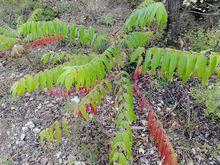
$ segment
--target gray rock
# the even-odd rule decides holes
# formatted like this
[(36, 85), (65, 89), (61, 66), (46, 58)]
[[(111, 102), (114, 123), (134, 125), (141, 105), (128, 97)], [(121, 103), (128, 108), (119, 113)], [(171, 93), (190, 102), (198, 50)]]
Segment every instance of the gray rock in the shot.
[(74, 103), (79, 103), (80, 102), (80, 98), (77, 96), (76, 96), (72, 99), (70, 100)]
[(37, 108), (37, 109), (41, 109), (42, 108), (42, 104), (40, 103)]
[(23, 128), (22, 126), (22, 132), (26, 133), (28, 131), (28, 127), (24, 126)]
[(51, 103), (50, 103), (46, 106), (50, 108), (53, 107), (55, 106)]
[(59, 158), (58, 162), (59, 160), (59, 164), (62, 164), (63, 160), (62, 162), (62, 158)]
[(25, 125), (25, 126), (31, 129), (33, 129), (35, 126), (33, 122), (31, 121), (30, 121), (26, 124)]
[(41, 130), (39, 128), (35, 128), (34, 127), (33, 132), (36, 134), (40, 133)]
[(62, 153), (59, 151), (56, 156), (58, 157), (56, 158), (60, 158), (60, 157)]
[(22, 142), (25, 138), (26, 136), (23, 132), (20, 137), (20, 139)]
[(216, 162), (217, 160), (217, 165), (220, 165), (220, 154), (218, 157), (217, 155)]

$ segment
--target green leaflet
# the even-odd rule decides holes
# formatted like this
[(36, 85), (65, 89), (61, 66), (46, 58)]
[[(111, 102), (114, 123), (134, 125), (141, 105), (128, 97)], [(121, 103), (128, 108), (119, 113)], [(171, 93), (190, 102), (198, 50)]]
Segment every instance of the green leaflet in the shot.
[(194, 71), (195, 66), (197, 58), (195, 58), (197, 57), (193, 55), (191, 56), (192, 55), (187, 55), (187, 62), (186, 67), (185, 74), (183, 78), (183, 83), (187, 83), (186, 82), (189, 78), (190, 76)]
[(57, 141), (61, 142), (62, 138), (61, 140), (62, 137), (61, 130), (59, 126), (59, 122), (57, 120), (54, 124), (55, 133), (55, 137)]
[(138, 48), (134, 51), (130, 57), (130, 63), (131, 63), (135, 62), (139, 57), (140, 59), (140, 56), (144, 53), (145, 49), (146, 48), (140, 47)]
[(53, 82), (53, 70), (48, 70), (46, 73), (46, 78), (47, 88), (50, 89), (52, 88)]
[(178, 65), (178, 76), (182, 78), (184, 77), (184, 74), (186, 70), (187, 64), (187, 56), (184, 52), (181, 56), (180, 54)]
[(66, 118), (62, 118), (62, 127), (64, 131), (68, 138), (69, 136), (70, 138), (70, 130), (67, 119)]
[(146, 72), (149, 66), (150, 66), (152, 53), (151, 50), (152, 49), (148, 49), (145, 56), (145, 60), (143, 65), (142, 74), (144, 75)]
[(62, 22), (60, 26), (61, 30), (62, 40), (66, 40), (65, 39), (67, 35), (67, 24), (64, 22)]
[(207, 65), (207, 57), (206, 56), (202, 54), (203, 55), (197, 54), (197, 60), (195, 69), (196, 71), (196, 76), (200, 78), (202, 78), (202, 77), (205, 72)]
[(53, 57), (54, 53), (55, 52), (50, 51), (48, 52), (44, 55), (43, 56), (41, 60), (44, 66), (45, 64), (46, 66), (46, 64), (50, 59), (52, 55)]
[(34, 84), (35, 86), (33, 79), (34, 78), (30, 75), (28, 76), (27, 76), (25, 80), (26, 80), (26, 86), (28, 93), (31, 93), (34, 89)]
[(211, 55), (209, 65), (209, 71), (208, 76), (211, 77), (211, 76), (214, 72), (217, 66), (218, 66), (219, 61), (219, 57), (216, 53), (216, 55)]
[(70, 34), (69, 39), (70, 43), (71, 43), (75, 41), (76, 29), (75, 25), (72, 23), (70, 25)]
[(153, 57), (151, 63), (151, 69), (150, 73), (153, 74), (154, 74), (154, 73), (159, 65), (160, 63), (161, 58), (162, 56), (157, 48), (156, 48), (152, 50)]
[(164, 75), (165, 74), (167, 73), (169, 69), (170, 61), (171, 57), (170, 54), (165, 51), (161, 52), (163, 55), (162, 56), (162, 60), (161, 69)]
[(171, 55), (170, 59), (171, 57), (170, 62), (170, 63), (168, 71), (168, 77), (169, 79), (173, 77), (174, 72), (177, 67), (179, 58), (179, 52), (175, 52), (177, 51), (171, 49), (170, 52), (170, 57)]
[(52, 23), (53, 31), (56, 37), (58, 37), (60, 33), (59, 28), (59, 26), (57, 20), (55, 23), (55, 21)]

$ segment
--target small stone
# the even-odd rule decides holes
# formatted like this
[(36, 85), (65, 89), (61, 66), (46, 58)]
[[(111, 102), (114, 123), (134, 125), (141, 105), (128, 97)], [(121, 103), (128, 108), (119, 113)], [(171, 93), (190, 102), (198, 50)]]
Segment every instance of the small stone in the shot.
[(147, 121), (146, 120), (142, 120), (140, 121), (145, 127), (147, 125)]
[(189, 159), (187, 163), (187, 165), (194, 165), (193, 160)]
[(201, 162), (203, 159), (204, 158), (199, 155), (196, 155), (195, 158), (199, 161), (197, 162)]
[(48, 158), (44, 157), (46, 158), (42, 158), (41, 160), (41, 164), (47, 164), (48, 160)]
[(58, 152), (56, 156), (58, 157), (56, 158), (60, 158), (61, 154), (61, 152)]
[(217, 156), (216, 160), (218, 165), (220, 165), (220, 155), (218, 156)]
[(152, 155), (156, 152), (152, 149), (150, 149), (149, 154)]
[(191, 150), (194, 155), (196, 155), (196, 153), (195, 148), (191, 148), (193, 149)]
[(25, 132), (29, 131), (28, 130), (28, 127), (24, 126), (23, 128), (22, 126), (22, 131)]
[(85, 163), (83, 162), (78, 161), (74, 161), (74, 165), (85, 165)]
[(11, 110), (15, 110), (15, 107), (11, 107)]
[(32, 101), (33, 99), (33, 97), (30, 97), (29, 101)]
[(53, 107), (55, 106), (51, 103), (50, 103), (46, 106), (50, 108)]
[(25, 125), (25, 126), (31, 129), (33, 129), (35, 126), (33, 122), (31, 121), (30, 121), (26, 124)]
[(35, 128), (34, 127), (33, 132), (36, 134), (40, 133), (41, 130), (39, 128)]
[(49, 102), (50, 101), (45, 101), (44, 104), (48, 104)]
[(59, 160), (59, 164), (62, 164), (63, 160), (62, 162), (62, 158), (59, 158), (58, 162)]
[(8, 148), (11, 148), (12, 144), (8, 144)]
[(4, 103), (3, 103), (0, 105), (4, 108), (6, 108), (6, 104)]
[(25, 139), (26, 135), (22, 133), (20, 137), (20, 140), (23, 141)]
[(145, 152), (142, 146), (139, 148), (139, 153), (144, 154)]
[(37, 108), (37, 109), (41, 109), (42, 108), (42, 104), (40, 103)]
[(76, 96), (72, 99), (70, 100), (74, 103), (79, 103), (80, 101), (79, 97), (77, 96)]

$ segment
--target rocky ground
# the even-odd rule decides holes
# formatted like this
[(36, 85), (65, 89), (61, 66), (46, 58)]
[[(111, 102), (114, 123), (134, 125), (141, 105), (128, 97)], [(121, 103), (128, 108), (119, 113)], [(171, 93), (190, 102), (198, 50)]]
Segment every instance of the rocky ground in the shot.
[[(26, 95), (23, 97), (12, 97), (10, 93), (10, 86), (17, 80), (27, 74), (40, 71), (36, 68), (32, 70), (25, 59), (15, 60), (7, 60), (3, 58), (0, 61), (0, 164), (76, 164), (103, 165), (108, 164), (108, 154), (110, 150), (110, 145), (114, 135), (114, 109), (110, 108), (109, 104), (114, 104), (113, 100), (114, 96), (109, 96), (103, 108), (100, 108), (98, 114), (92, 121), (88, 123), (79, 118), (74, 120), (71, 129), (71, 138), (64, 138), (62, 143), (53, 145), (49, 144), (43, 147), (39, 143), (39, 132), (49, 126), (56, 120), (61, 119), (64, 114), (69, 113), (69, 109), (66, 105), (67, 102), (76, 102), (79, 98), (74, 92), (70, 97), (62, 96), (58, 97), (54, 96), (49, 96), (47, 92), (42, 91), (38, 91), (30, 95)], [(219, 163), (220, 126), (219, 121), (213, 121), (203, 115), (204, 105), (195, 103), (189, 93), (189, 88), (196, 84), (191, 82), (184, 86), (178, 80), (168, 83), (161, 79), (153, 77), (147, 77), (145, 81), (142, 81), (138, 84), (153, 105), (178, 156), (180, 164), (195, 165), (199, 164), (204, 165), (213, 165)], [(74, 2), (72, 12), (65, 12), (60, 18), (68, 21), (74, 20), (87, 26), (92, 25), (105, 32), (111, 32), (120, 28), (129, 12), (129, 8), (123, 4), (115, 6), (107, 1), (100, 1), (97, 3), (88, 3), (74, 8)], [(159, 155), (154, 145), (149, 139), (146, 116), (140, 109), (140, 100), (136, 97), (135, 104), (135, 110), (138, 117), (137, 121), (132, 127), (134, 134), (134, 144), (133, 148), (134, 164), (137, 165), (162, 164)], [(108, 20), (100, 19), (101, 16), (109, 13), (113, 14), (113, 19)]]

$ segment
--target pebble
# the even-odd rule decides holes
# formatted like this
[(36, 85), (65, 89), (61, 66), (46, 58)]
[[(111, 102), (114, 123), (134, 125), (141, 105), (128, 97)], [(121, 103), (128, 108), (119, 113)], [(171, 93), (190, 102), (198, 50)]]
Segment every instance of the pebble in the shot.
[(6, 108), (6, 104), (4, 103), (3, 103), (0, 105), (4, 108)]
[(23, 128), (22, 126), (22, 131), (25, 132), (29, 131), (28, 130), (28, 127), (24, 126)]
[(60, 158), (60, 157), (62, 153), (59, 151), (56, 156), (58, 157), (56, 158)]
[(74, 165), (85, 165), (85, 163), (83, 162), (78, 161), (74, 161)]
[(53, 107), (55, 106), (51, 103), (50, 103), (46, 106), (50, 108)]
[(26, 124), (25, 125), (25, 126), (31, 129), (33, 129), (35, 126), (33, 122), (31, 121), (30, 121)]
[(42, 108), (42, 104), (40, 103), (37, 108), (37, 109), (41, 109)]
[(196, 151), (195, 148), (191, 148), (193, 149), (191, 150), (194, 155), (196, 155)]
[(40, 133), (41, 130), (39, 128), (35, 128), (34, 127), (33, 132), (36, 134)]
[(20, 137), (20, 139), (22, 142), (25, 138), (26, 136), (23, 132)]
[(63, 160), (62, 162), (62, 158), (59, 158), (58, 162), (59, 160), (59, 164), (62, 164)]
[(145, 152), (142, 146), (139, 148), (139, 153), (144, 154)]
[(80, 101), (79, 97), (77, 96), (76, 96), (72, 99), (70, 100), (74, 103), (79, 103)]
[(8, 148), (11, 148), (12, 146), (12, 144), (8, 144)]
[(217, 164), (220, 165), (220, 155), (218, 157), (217, 155), (216, 161), (217, 159)]
[(155, 152), (153, 148), (151, 148), (149, 152), (150, 155), (153, 155)]

